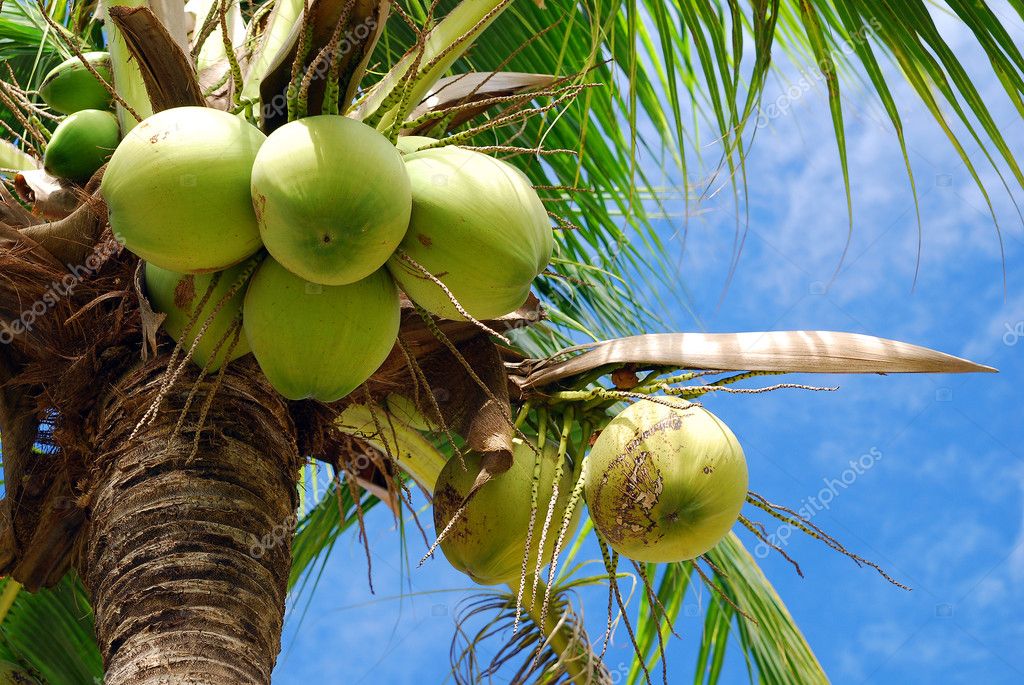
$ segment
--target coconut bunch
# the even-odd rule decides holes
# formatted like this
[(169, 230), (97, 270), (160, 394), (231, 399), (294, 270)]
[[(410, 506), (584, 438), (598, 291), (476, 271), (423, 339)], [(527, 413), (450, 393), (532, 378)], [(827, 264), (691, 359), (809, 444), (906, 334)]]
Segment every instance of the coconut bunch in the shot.
[[(47, 169), (76, 184), (87, 180), (109, 159), (100, 188), (115, 237), (145, 262), (144, 282), (150, 303), (191, 360), (209, 372), (251, 352), (274, 387), (288, 399), (340, 400), (369, 379), (393, 350), (399, 331), (401, 291), (423, 312), (446, 319), (477, 322), (500, 317), (520, 307), (552, 256), (553, 238), (547, 211), (528, 179), (517, 168), (468, 146), (486, 127), (512, 126), (575, 97), (583, 87), (536, 75), (512, 88), (488, 83), (496, 74), (483, 74), (457, 98), (443, 93), (472, 74), (440, 79), (486, 23), (486, 14), (453, 29), (458, 48), (433, 52), (425, 33), (373, 88), (358, 92), (367, 53), (338, 51), (340, 31), (358, 18), (347, 9), (335, 17), (321, 7), (303, 17), (318, 37), (316, 46), (295, 35), (277, 40), (272, 21), (265, 26), (260, 50), (252, 55), (218, 54), (233, 111), (196, 106), (170, 106), (142, 120), (122, 137), (111, 113), (111, 61), (106, 53), (84, 53), (56, 67), (38, 90), (51, 110), (67, 114), (47, 147)], [(602, 539), (614, 553), (640, 562), (671, 562), (697, 559), (721, 540), (738, 520), (747, 494), (747, 468), (739, 443), (726, 425), (698, 405), (664, 398), (639, 401), (608, 421), (608, 408), (576, 425), (564, 425), (556, 447), (547, 441), (547, 425), (518, 433), (511, 466), (480, 486), (481, 453), (450, 460), (438, 483), (435, 513), (442, 550), (453, 564), (484, 585), (522, 581), (557, 562), (559, 546), (574, 533), (584, 503)], [(221, 10), (212, 7), (193, 35), (194, 53), (230, 40), (209, 42)], [(450, 133), (493, 105), (503, 108), (492, 123)], [(419, 409), (389, 398), (390, 415), (415, 417)], [(337, 80), (345, 60), (363, 60), (348, 84)], [(526, 105), (542, 92), (552, 103), (534, 109)], [(423, 109), (430, 101), (451, 96), (445, 108)], [(240, 56), (247, 65), (245, 83), (236, 78)], [(287, 107), (274, 108), (275, 95), (285, 94)], [(596, 433), (583, 427), (591, 422), (604, 427)], [(527, 92), (522, 83), (550, 90)]]
[(167, 316), (163, 327), (180, 342), (196, 363), (211, 371), (251, 351), (275, 388), (288, 399), (339, 400), (368, 379), (384, 362), (397, 340), (400, 314), (399, 287), (424, 311), (443, 318), (477, 321), (496, 318), (517, 309), (528, 297), (533, 280), (547, 267), (553, 248), (552, 229), (541, 200), (524, 174), (514, 167), (482, 153), (420, 137), (398, 138), (397, 145), (372, 127), (342, 115), (317, 115), (288, 122), (267, 136), (243, 118), (207, 107), (176, 107), (151, 115), (132, 129), (117, 146), (104, 173), (100, 189), (115, 237), (146, 262), (146, 290), (155, 309)]
[(59, 121), (46, 144), (43, 160), (46, 173), (72, 184), (84, 184), (107, 162), (120, 139), (120, 129), (117, 118), (111, 110), (113, 99), (108, 88), (111, 78), (111, 65), (109, 52), (93, 51), (69, 58), (52, 69), (44, 78), (38, 90), (38, 94), (50, 111), (66, 115)]
[[(520, 400), (513, 429), (519, 435), (509, 469), (496, 473), (485, 466), (486, 455), (451, 456), (437, 477), (433, 505), (439, 546), (450, 563), (481, 585), (506, 583), (516, 592), (516, 628), (525, 609), (531, 621), (546, 621), (559, 596), (575, 582), (573, 560), (581, 544), (575, 533), (585, 505), (605, 565), (611, 602), (617, 602), (623, 621), (629, 621), (616, 579), (623, 560), (632, 565), (652, 607), (658, 606), (657, 591), (648, 575), (649, 564), (685, 564), (686, 573), (695, 572), (738, 613), (747, 615), (708, 575), (720, 574), (721, 550), (737, 543), (729, 539), (737, 525), (752, 533), (766, 549), (775, 550), (802, 575), (801, 567), (769, 535), (765, 525), (741, 511), (745, 504), (871, 569), (896, 586), (905, 588), (878, 565), (847, 549), (841, 542), (799, 512), (750, 491), (746, 459), (740, 442), (728, 425), (696, 401), (712, 392), (750, 395), (786, 389), (825, 391), (838, 389), (793, 383), (779, 383), (757, 388), (731, 387), (749, 379), (790, 372), (841, 373), (976, 372), (988, 368), (917, 346), (853, 334), (803, 331), (733, 334), (650, 334), (570, 348), (539, 363), (508, 364)], [(387, 398), (390, 416), (420, 431), (428, 424), (408, 404)], [(714, 370), (731, 366), (737, 373)]]
[(736, 524), (747, 496), (748, 476), (744, 453), (735, 435), (724, 422), (699, 405), (673, 398), (656, 397), (633, 404), (611, 419), (603, 429), (592, 433), (585, 422), (567, 413), (557, 447), (546, 440), (546, 432), (542, 424), (535, 439), (517, 438), (510, 469), (478, 485), (482, 455), (472, 453), (463, 460), (450, 458), (435, 485), (434, 516), (442, 550), (449, 562), (479, 584), (515, 584), (539, 577), (542, 568), (550, 564), (549, 583), (562, 545), (576, 533), (584, 501), (600, 537), (619, 555), (639, 562), (666, 563), (694, 560), (716, 546)]
[[(586, 509), (604, 562), (610, 601), (618, 602), (619, 615), (629, 625), (628, 611), (617, 581), (623, 560), (633, 565), (659, 625), (666, 618), (658, 611), (657, 592), (647, 575), (648, 564), (684, 563), (701, 574), (700, 561), (714, 569), (714, 550), (738, 524), (748, 525), (740, 510), (748, 500), (748, 471), (743, 449), (727, 425), (697, 403), (660, 394), (644, 397), (638, 392), (635, 403), (613, 415), (625, 395), (595, 391), (559, 390), (525, 401), (515, 424), (514, 450), (507, 470), (497, 472), (486, 463), (491, 455), (474, 452), (449, 458), (435, 480), (432, 504), (438, 539), (427, 555), (439, 546), (448, 562), (481, 586), (508, 585), (511, 595), (498, 591), (505, 623), (515, 636), (492, 666), (522, 654), (524, 669), (538, 666), (542, 651), (534, 644), (536, 627), (563, 620), (562, 637), (573, 631), (574, 619), (562, 602), (578, 579), (580, 540), (576, 535)], [(474, 646), (459, 647), (453, 640), (453, 653), (462, 655), (456, 663), (468, 669), (466, 683), (480, 680), (469, 662)], [(390, 412), (411, 427), (424, 425), (410, 406), (397, 406)], [(579, 654), (581, 671), (589, 672), (592, 665), (585, 654)], [(599, 406), (614, 394), (613, 406)], [(647, 656), (633, 643), (641, 660)], [(609, 624), (615, 619), (609, 608)]]
[[(501, 108), (510, 126), (573, 98), (583, 86), (555, 84), (553, 77), (517, 75), (507, 84), (491, 74), (442, 107), (423, 109), (426, 95), (467, 46), (432, 55), (424, 32), (387, 78), (362, 91), (360, 82), (379, 32), (360, 37), (357, 50), (342, 51), (345, 26), (383, 25), (388, 6), (374, 7), (385, 15), (362, 16), (363, 11), (320, 4), (303, 16), (315, 37), (312, 44), (277, 31), (274, 17), (244, 29), (256, 31), (255, 49), (216, 33), (232, 21), (221, 6), (196, 7), (188, 56), (147, 12), (111, 11), (110, 18), (123, 42), (113, 41), (108, 52), (81, 52), (52, 70), (38, 90), (50, 111), (66, 114), (45, 146), (46, 171), (66, 185), (85, 186), (105, 164), (99, 189), (115, 239), (145, 262), (144, 282), (150, 303), (188, 358), (209, 372), (251, 352), (274, 387), (288, 399), (338, 400), (366, 381), (385, 361), (397, 341), (402, 290), (422, 315), (475, 323), (497, 318), (520, 308), (551, 259), (554, 240), (547, 210), (527, 177), (512, 165), (469, 147), (481, 127), (450, 134), (489, 107)], [(472, 37), (484, 26), (472, 21), (437, 30)], [(535, 95), (553, 99), (547, 106), (530, 107)]]
[[(655, 369), (641, 382), (632, 371), (614, 375), (614, 387), (573, 388), (569, 377), (539, 392), (528, 392), (515, 423), (517, 438), (509, 469), (488, 474), (485, 455), (474, 453), (448, 458), (436, 481), (432, 504), (437, 542), (448, 562), (481, 586), (507, 584), (513, 594), (497, 593), (507, 626), (515, 636), (490, 669), (522, 653), (524, 668), (536, 666), (541, 653), (531, 640), (533, 627), (563, 620), (571, 632), (574, 618), (559, 603), (580, 579), (578, 554), (583, 543), (577, 532), (585, 506), (592, 526), (580, 535), (593, 533), (603, 560), (609, 595), (607, 642), (615, 620), (623, 620), (631, 637), (637, 633), (627, 610), (630, 599), (618, 588), (623, 564), (635, 574), (650, 607), (652, 622), (668, 633), (672, 620), (660, 602), (660, 590), (651, 569), (663, 563), (700, 576), (709, 590), (746, 619), (756, 620), (711, 578), (720, 574), (721, 551), (737, 543), (732, 533), (738, 525), (750, 531), (764, 546), (777, 552), (802, 575), (800, 567), (769, 535), (765, 526), (741, 512), (745, 504), (819, 541), (860, 565), (872, 568), (893, 585), (905, 588), (876, 564), (846, 549), (843, 544), (800, 514), (749, 491), (747, 462), (738, 438), (724, 422), (693, 399), (713, 390), (728, 391), (730, 384), (761, 374), (757, 372), (738, 373), (706, 385), (670, 386), (714, 371), (693, 371), (669, 377), (674, 370)], [(479, 682), (479, 674), (472, 669), (473, 644), (460, 648), (455, 640), (452, 649), (471, 676), (463, 682)], [(825, 389), (791, 383), (736, 392), (765, 392), (785, 387), (813, 390)], [(412, 415), (410, 426), (420, 422), (409, 407), (397, 407), (394, 416)], [(633, 647), (640, 662), (649, 656), (634, 639)], [(665, 637), (656, 639), (663, 655)], [(590, 370), (610, 366), (597, 362)], [(589, 668), (584, 654), (580, 668)], [(576, 361), (561, 359), (554, 366)]]

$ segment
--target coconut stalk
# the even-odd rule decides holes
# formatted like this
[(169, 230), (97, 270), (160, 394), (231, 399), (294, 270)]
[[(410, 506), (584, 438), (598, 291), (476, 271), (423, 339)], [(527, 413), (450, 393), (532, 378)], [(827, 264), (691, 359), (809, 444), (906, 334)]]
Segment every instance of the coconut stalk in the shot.
[[(442, 115), (433, 113), (444, 113), (445, 130), (451, 131), (469, 122), (476, 117), (492, 108), (497, 100), (521, 94), (539, 91), (550, 86), (559, 79), (552, 75), (513, 72), (469, 72), (464, 74), (443, 78), (437, 81), (423, 100), (409, 114), (402, 135), (428, 135), (442, 119)], [(449, 109), (455, 110), (448, 114)]]
[(108, 11), (108, 16), (118, 31), (120, 38), (131, 57), (130, 61), (137, 70), (146, 88), (150, 112), (156, 112), (175, 107), (186, 106), (204, 106), (205, 102), (192, 61), (186, 49), (182, 49), (176, 39), (156, 13), (146, 7), (131, 8), (123, 7), (111, 7)]
[[(377, 43), (383, 33), (391, 8), (390, 0), (321, 0), (310, 5), (308, 11), (291, 25), (287, 33), (278, 33), (280, 16), (271, 16), (271, 23), (264, 35), (265, 39), (253, 63), (254, 69), (246, 79), (242, 101), (247, 105), (259, 97), (261, 104), (259, 116), (263, 130), (268, 134), (291, 120), (311, 115), (344, 113), (359, 88)], [(283, 11), (289, 11), (287, 5), (280, 5)]]
[[(219, 3), (215, 0), (190, 0), (185, 7), (185, 11), (193, 18), (194, 28), (190, 36), (191, 49), (195, 57), (195, 68), (198, 82), (203, 93), (207, 95), (207, 104), (222, 109), (230, 109), (236, 85), (231, 80), (231, 66), (222, 27), (215, 27), (199, 46), (198, 42), (202, 37), (201, 30), (211, 14), (219, 11)], [(228, 40), (232, 49), (232, 57), (239, 54), (241, 62), (248, 51), (246, 45), (246, 25), (238, 2), (232, 2), (227, 10), (225, 18), (228, 30)]]
[[(100, 0), (99, 11), (103, 18), (107, 33), (108, 50), (111, 56), (111, 66), (115, 87), (119, 96), (143, 119), (152, 114), (153, 110), (139, 65), (134, 59), (121, 32), (110, 19), (109, 10), (114, 7), (136, 8), (147, 6), (146, 0)], [(138, 122), (135, 117), (119, 103), (116, 109), (122, 132), (126, 135)], [(181, 13), (184, 20), (184, 12), (182, 8)]]
[[(339, 415), (336, 424), (339, 429), (363, 440), (393, 457), (428, 494), (433, 494), (435, 485), (448, 459), (417, 431), (392, 416), (385, 417), (383, 410), (375, 410), (364, 404), (351, 404)], [(575, 684), (593, 683), (594, 673), (588, 666), (599, 661), (590, 649), (589, 645), (582, 645), (573, 633), (567, 622), (562, 622), (562, 616), (542, 614), (543, 599), (546, 592), (546, 585), (539, 581), (533, 602), (525, 603), (524, 608), (546, 637), (551, 648), (558, 656)], [(518, 586), (508, 585), (512, 594), (518, 593)], [(572, 654), (572, 649), (580, 650), (579, 654)], [(381, 426), (384, 431), (378, 431), (377, 426)]]
[(282, 59), (281, 53), (290, 43), (290, 39), (298, 29), (304, 8), (304, 0), (276, 0), (267, 22), (267, 27), (264, 32), (259, 47), (246, 72), (241, 97), (241, 101), (256, 102), (260, 96), (260, 87), (263, 80), (274, 66)]
[(168, 394), (164, 408), (132, 438), (131, 434), (161, 388), (167, 358), (160, 358), (129, 374), (101, 401), (97, 414), (95, 482), (90, 494), (91, 517), (83, 538), (79, 570), (92, 598), (96, 619), (96, 632), (106, 671), (105, 685), (154, 685), (171, 683), (268, 685), (279, 649), (291, 555), (291, 536), (273, 535), (294, 514), (297, 504), (296, 476), (300, 463), (285, 403), (252, 368), (228, 371), (205, 417), (205, 429), (196, 434), (198, 408), (193, 407), (182, 430), (176, 430), (195, 372)]
[[(207, 70), (227, 63), (228, 54), (221, 28), (216, 28), (206, 38), (201, 46), (197, 44), (199, 30), (207, 19), (211, 11), (218, 11), (218, 0), (190, 0), (185, 7), (186, 13), (193, 15), (195, 22), (195, 29), (192, 35), (191, 49), (196, 55), (196, 69), (199, 74)], [(226, 21), (228, 26), (229, 40), (232, 47), (236, 52), (244, 49), (245, 37), (245, 22), (238, 2), (232, 2), (227, 10)]]
[[(374, 87), (353, 113), (354, 118), (364, 120), (376, 114), (381, 117), (377, 129), (387, 131), (394, 125), (397, 116), (402, 115), (400, 101), (405, 101), (409, 110), (417, 105), (441, 77), (473, 44), (478, 36), (506, 9), (511, 5), (512, 0), (463, 0), (432, 29), (426, 35), (421, 46), (416, 46), (392, 67), (389, 71)], [(423, 71), (419, 74), (413, 74), (408, 82), (408, 90), (399, 98), (395, 98), (395, 91), (407, 76), (414, 65)], [(377, 112), (383, 107), (387, 107), (387, 111)]]

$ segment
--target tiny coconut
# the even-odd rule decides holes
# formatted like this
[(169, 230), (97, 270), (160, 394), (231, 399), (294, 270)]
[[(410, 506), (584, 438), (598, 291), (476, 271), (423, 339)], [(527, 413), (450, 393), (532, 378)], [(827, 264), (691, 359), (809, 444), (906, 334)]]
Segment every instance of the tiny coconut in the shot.
[(399, 152), (379, 131), (344, 116), (321, 115), (290, 122), (273, 132), (258, 154), (253, 168), (251, 190), (264, 244), (273, 257), (292, 272), (309, 281), (326, 285), (343, 285), (362, 280), (382, 267), (404, 236), (408, 226), (411, 202), (409, 181)]
[(291, 400), (312, 398), (326, 402), (341, 399), (369, 378), (387, 358), (397, 340), (400, 316), (400, 306), (397, 288), (385, 270), (380, 270), (357, 282), (342, 286), (327, 286), (311, 283), (293, 274), (272, 258), (266, 258), (250, 282), (244, 305), (244, 328), (249, 345), (268, 380), (283, 396)]
[[(409, 230), (399, 249), (443, 283), (469, 315), (477, 319), (489, 319), (512, 312), (526, 301), (534, 278), (545, 269), (552, 255), (553, 237), (546, 210), (527, 177), (516, 168), (481, 153), (457, 147), (444, 147), (417, 151), (404, 157), (412, 186), (413, 206)], [(464, 319), (443, 289), (413, 264), (398, 253), (388, 261), (388, 268), (411, 299), (427, 310), (446, 319)]]
[(181, 273), (202, 273), (223, 270), (241, 262), (259, 249), (261, 242), (249, 192), (252, 164), (266, 136), (241, 118), (222, 111), (203, 107), (182, 107), (162, 111), (141, 122), (125, 136), (111, 158), (101, 183), (101, 193), (107, 204), (113, 233), (135, 254), (163, 268)]
[[(502, 583), (519, 584), (531, 514), (532, 488), (536, 449), (519, 439), (515, 439), (511, 470), (496, 476), (476, 493), (441, 542), (442, 551), (449, 562), (479, 584), (492, 585)], [(470, 452), (465, 458), (466, 469), (457, 457), (448, 460), (435, 485), (433, 504), (435, 528), (440, 532), (448, 526), (474, 484), (481, 465), (482, 455)], [(529, 574), (536, 569), (543, 525), (552, 497), (558, 452), (550, 443), (542, 452), (536, 519), (527, 566)], [(545, 537), (542, 565), (550, 563), (573, 487), (571, 468), (565, 464), (552, 519), (552, 528)], [(565, 537), (571, 539), (578, 525), (582, 507), (576, 507)]]
[(585, 496), (594, 526), (617, 553), (637, 561), (657, 563), (691, 560), (713, 548), (732, 528), (747, 495), (748, 477), (744, 453), (731, 429), (705, 409), (679, 401), (673, 408), (657, 402), (638, 401), (615, 417), (597, 439), (590, 452), (586, 471)]
[(120, 135), (118, 120), (110, 111), (86, 109), (71, 114), (56, 127), (44, 153), (44, 168), (50, 175), (80, 183), (86, 182), (111, 156), (118, 143)]
[[(52, 69), (44, 78), (38, 90), (40, 96), (49, 107), (64, 114), (70, 114), (87, 109), (110, 109), (112, 96), (87, 68), (78, 56), (73, 56)], [(107, 83), (112, 83), (112, 76), (109, 52), (84, 52), (85, 59)]]
[[(213, 372), (228, 362), (250, 353), (247, 342), (240, 329), (237, 343), (232, 327), (241, 316), (246, 287), (242, 280), (249, 266), (247, 262), (220, 273), (216, 284), (207, 298), (207, 293), (216, 274), (189, 275), (168, 271), (147, 262), (145, 269), (145, 280), (147, 296), (155, 311), (167, 314), (162, 326), (175, 341), (180, 340), (187, 327), (190, 333), (182, 344), (186, 352), (190, 349), (203, 326), (213, 313), (217, 311), (195, 349), (192, 358), (195, 363)], [(207, 302), (197, 316), (196, 310), (205, 297)], [(228, 299), (223, 300), (233, 288), (235, 293)]]

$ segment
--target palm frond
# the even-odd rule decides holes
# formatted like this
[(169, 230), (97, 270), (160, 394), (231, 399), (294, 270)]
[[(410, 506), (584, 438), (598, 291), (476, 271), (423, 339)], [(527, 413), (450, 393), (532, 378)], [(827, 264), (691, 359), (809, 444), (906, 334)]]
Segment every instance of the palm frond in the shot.
[[(292, 546), (292, 567), (289, 583), (290, 590), (301, 593), (315, 589), (315, 584), (307, 588), (306, 584), (312, 579), (309, 571), (318, 560), (322, 562), (340, 536), (357, 524), (358, 520), (355, 511), (355, 505), (350, 490), (346, 487), (340, 487), (337, 481), (333, 480), (321, 498), (307, 515), (298, 522)], [(360, 501), (359, 505), (365, 513), (376, 506), (381, 500), (368, 493)]]
[[(1011, 196), (1024, 185), (1017, 159), (966, 69), (937, 30), (931, 12), (951, 11), (968, 26), (989, 60), (1012, 104), (1024, 112), (1024, 61), (1005, 24), (991, 9), (956, 0), (930, 6), (919, 0), (899, 12), (891, 4), (846, 0), (752, 0), (746, 3), (633, 0), (609, 4), (556, 0), (544, 4), (512, 3), (452, 72), (507, 70), (573, 76), (575, 82), (601, 84), (570, 105), (516, 131), (485, 132), (473, 144), (510, 143), (498, 137), (508, 133), (516, 146), (576, 150), (579, 156), (512, 157), (541, 187), (573, 189), (546, 192), (548, 208), (562, 219), (558, 255), (553, 270), (559, 277), (542, 279), (537, 288), (558, 315), (558, 324), (589, 338), (629, 334), (659, 326), (660, 295), (649, 301), (641, 293), (678, 290), (659, 218), (667, 214), (666, 202), (682, 204), (684, 215), (699, 193), (730, 189), (739, 208), (745, 211), (746, 180), (744, 157), (760, 131), (775, 115), (759, 101), (776, 52), (788, 54), (800, 70), (825, 85), (836, 138), (837, 164), (844, 177), (851, 231), (855, 228), (842, 96), (844, 83), (864, 81), (875, 91), (892, 125), (906, 164), (911, 192), (918, 201), (900, 109), (894, 95), (896, 77), (886, 63), (893, 62), (944, 131), (991, 206), (991, 191), (967, 149), (975, 145)], [(375, 59), (382, 64), (392, 64), (416, 41), (413, 33), (399, 18), (393, 18)], [(427, 4), (409, 0), (404, 3), (409, 16), (424, 17)], [(744, 220), (737, 219), (735, 251), (742, 250)], [(436, 11), (440, 17), (452, 4), (441, 2)], [(544, 346), (550, 341), (536, 337), (530, 342)], [(675, 194), (665, 197), (666, 181)]]
[[(986, 4), (954, 0), (932, 3), (916, 0), (905, 3), (875, 3), (862, 0), (794, 0), (780, 9), (780, 43), (795, 49), (792, 53), (800, 67), (806, 65), (808, 51), (826, 83), (848, 200), (850, 196), (842, 108), (835, 63), (856, 64), (877, 95), (893, 128), (906, 166), (909, 183), (917, 207), (917, 187), (910, 164), (903, 121), (879, 56), (897, 65), (901, 74), (942, 130), (984, 198), (997, 232), (1002, 233), (989, 188), (983, 179), (984, 170), (973, 161), (970, 150), (976, 148), (1016, 207), (1016, 195), (1024, 185), (1020, 164), (975, 83), (978, 73), (972, 76), (938, 28), (933, 15), (952, 12), (970, 30), (1009, 100), (1019, 113), (1023, 111), (1021, 96), (1024, 91), (1024, 59), (1007, 28), (1010, 18), (1001, 18)], [(851, 204), (847, 204), (851, 212), (851, 231), (854, 225)]]
[[(103, 674), (102, 660), (95, 642), (92, 611), (81, 583), (74, 574), (68, 574), (57, 586), (33, 593), (25, 592), (18, 593), (0, 626), (0, 661), (16, 665), (25, 673), (48, 685), (79, 685), (102, 682)], [(14, 582), (4, 578), (0, 583), (0, 588), (6, 589)]]
[(730, 601), (756, 620), (756, 624), (741, 616), (736, 616), (736, 630), (742, 650), (755, 664), (760, 681), (764, 683), (825, 683), (829, 682), (806, 640), (780, 598), (753, 558), (734, 534), (730, 534), (706, 555), (722, 573), (715, 572), (714, 581)]
[[(739, 649), (748, 667), (750, 682), (768, 685), (796, 683), (827, 683), (828, 679), (785, 605), (737, 536), (731, 533), (706, 555), (713, 565), (709, 579), (715, 590), (702, 606), (704, 618), (693, 683), (711, 685), (719, 682), (728, 646), (732, 644)], [(694, 561), (660, 566), (649, 565), (646, 572), (651, 579), (656, 598), (654, 605), (644, 593), (640, 592), (636, 637), (639, 654), (634, 659), (625, 682), (634, 685), (645, 681), (645, 669), (653, 678), (662, 656), (658, 646), (672, 638), (672, 628), (689, 594), (693, 594)]]
[(0, 58), (14, 73), (21, 86), (27, 89), (33, 89), (53, 65), (72, 56), (72, 52), (47, 20), (47, 16), (65, 29), (64, 36), (76, 42), (79, 48), (84, 51), (100, 49), (103, 43), (99, 25), (92, 19), (93, 2), (55, 2), (46, 4), (47, 15), (35, 0), (25, 0), (21, 2), (4, 3), (0, 17)]

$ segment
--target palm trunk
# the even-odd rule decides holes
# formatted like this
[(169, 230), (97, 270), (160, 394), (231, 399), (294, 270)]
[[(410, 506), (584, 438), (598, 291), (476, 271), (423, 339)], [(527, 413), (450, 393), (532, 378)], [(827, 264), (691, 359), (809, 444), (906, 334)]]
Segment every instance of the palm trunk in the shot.
[[(193, 406), (179, 435), (173, 433), (194, 379), (181, 380), (165, 400), (154, 422), (127, 440), (158, 391), (161, 375), (158, 363), (132, 373), (99, 405), (96, 427), (97, 469), (90, 505), (91, 513), (79, 564), (95, 610), (97, 636), (107, 672), (105, 685), (193, 684), (198, 685), (267, 685), (279, 650), (296, 502), (295, 478), (299, 464), (292, 423), (282, 400), (268, 387), (259, 372), (245, 364), (227, 373), (205, 420), (197, 451), (194, 447), (195, 427), (202, 406)], [(206, 393), (201, 391), (193, 405), (202, 405)]]

